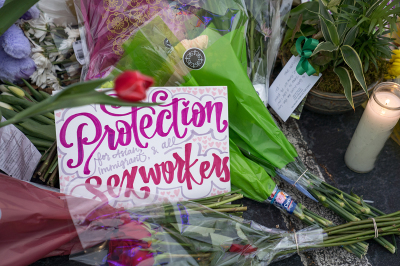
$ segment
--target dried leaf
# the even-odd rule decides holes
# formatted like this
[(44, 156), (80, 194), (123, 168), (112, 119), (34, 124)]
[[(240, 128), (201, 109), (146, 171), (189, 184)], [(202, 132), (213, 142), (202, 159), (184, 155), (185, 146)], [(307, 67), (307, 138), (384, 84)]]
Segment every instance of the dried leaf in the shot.
[(298, 20), (294, 29), (292, 35), (291, 41), (293, 42), (294, 38), (296, 33), (300, 31), (301, 25), (303, 20), (303, 16), (304, 15), (300, 14)]

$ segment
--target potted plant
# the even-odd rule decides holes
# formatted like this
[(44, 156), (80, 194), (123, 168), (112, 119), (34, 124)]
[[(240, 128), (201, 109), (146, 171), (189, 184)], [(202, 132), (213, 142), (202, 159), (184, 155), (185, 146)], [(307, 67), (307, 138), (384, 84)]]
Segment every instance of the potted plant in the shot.
[(310, 92), (305, 107), (314, 111), (329, 114), (342, 113), (353, 109), (366, 100), (376, 84), (381, 80), (387, 71), (387, 60), (391, 58), (391, 47), (394, 47), (393, 39), (385, 36), (397, 31), (396, 20), (400, 10), (399, 4), (400, 0), (336, 0), (318, 0), (304, 3), (293, 9), (290, 13), (287, 25), (287, 30), (282, 44), (281, 55), (283, 63), (293, 55), (300, 55), (296, 48), (295, 40), (302, 36), (320, 41), (307, 60), (315, 70), (315, 76), (322, 72), (322, 77)]

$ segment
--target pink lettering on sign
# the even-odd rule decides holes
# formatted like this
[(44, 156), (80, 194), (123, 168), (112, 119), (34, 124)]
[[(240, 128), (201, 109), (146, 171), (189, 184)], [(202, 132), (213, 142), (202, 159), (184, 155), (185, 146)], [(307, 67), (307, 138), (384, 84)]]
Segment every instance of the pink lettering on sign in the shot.
[[(149, 106), (131, 107), (107, 106), (101, 105), (80, 107), (61, 111), (56, 122), (59, 157), (60, 174), (68, 176), (76, 173), (76, 177), (62, 184), (63, 192), (82, 194), (86, 197), (104, 200), (121, 197), (132, 197), (139, 200), (147, 199), (158, 194), (158, 189), (173, 190), (163, 195), (175, 198), (194, 198), (208, 195), (212, 187), (220, 191), (230, 189), (229, 152), (221, 143), (226, 143), (229, 138), (227, 99), (222, 93), (212, 94), (214, 89), (188, 87), (185, 91), (180, 88), (151, 88), (148, 93), (148, 102), (162, 104)], [(217, 87), (218, 91), (227, 92), (226, 87)], [(174, 195), (174, 191), (181, 191), (180, 195)]]

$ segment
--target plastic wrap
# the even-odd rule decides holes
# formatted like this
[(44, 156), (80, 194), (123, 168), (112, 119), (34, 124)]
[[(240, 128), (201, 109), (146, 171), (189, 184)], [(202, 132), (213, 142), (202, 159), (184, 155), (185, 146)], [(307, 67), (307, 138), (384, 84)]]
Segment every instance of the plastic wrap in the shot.
[(307, 190), (306, 188), (311, 187), (317, 187), (321, 184), (322, 180), (316, 176), (310, 171), (306, 168), (302, 161), (297, 157), (296, 160), (290, 163), (286, 166), (280, 169), (275, 170), (278, 175), (284, 180), (290, 184), (293, 185), (306, 196), (315, 201), (317, 201)]
[(246, 38), (247, 43), (248, 65), (248, 71), (249, 77), (265, 106), (267, 106), (268, 100), (268, 91), (270, 78), (280, 46), (288, 17), (292, 4), (292, 0), (272, 0), (268, 1), (262, 0), (245, 0), (246, 7), (249, 15), (249, 23)]
[[(82, 34), (89, 49), (86, 55), (87, 73), (84, 78), (89, 79), (98, 78), (108, 75), (124, 54), (122, 47), (123, 43), (130, 39), (142, 27), (157, 17), (161, 19), (172, 32), (176, 41), (190, 45), (190, 40), (197, 36), (206, 28), (216, 29), (222, 35), (243, 26), (243, 38), (246, 42), (238, 43), (238, 57), (249, 76), (257, 92), (265, 105), (267, 105), (269, 80), (277, 55), (285, 26), (291, 6), (293, 0), (252, 0), (240, 1), (224, 0), (216, 2), (209, 0), (181, 0), (173, 1), (163, 0), (137, 1), (75, 0), (76, 7), (79, 20), (83, 25)], [(165, 38), (166, 52), (173, 47), (174, 43), (171, 39)], [(219, 35), (214, 34), (215, 39), (207, 41), (209, 46)], [(197, 48), (204, 49), (208, 47), (200, 44)]]
[(63, 194), (38, 188), (27, 182), (21, 181), (11, 177), (0, 174), (0, 249), (1, 265), (7, 266), (24, 265), (28, 265), (44, 257), (59, 255), (67, 255), (71, 253), (71, 250), (81, 249), (79, 240), (70, 216), (69, 210), (66, 203), (62, 198)]
[(303, 250), (322, 243), (325, 235), (321, 229), (315, 226), (296, 233), (296, 236), (292, 233), (281, 230), (267, 228), (256, 223), (215, 211), (193, 202), (179, 202), (156, 205), (129, 207), (118, 207), (118, 200), (104, 203), (87, 200), (83, 202), (76, 198), (67, 197), (68, 205), (82, 245), (85, 250), (78, 254), (71, 255), (70, 259), (75, 260), (91, 265), (102, 265), (106, 263), (110, 265), (196, 265), (268, 265), (271, 261), (283, 258), (293, 254), (298, 250)]

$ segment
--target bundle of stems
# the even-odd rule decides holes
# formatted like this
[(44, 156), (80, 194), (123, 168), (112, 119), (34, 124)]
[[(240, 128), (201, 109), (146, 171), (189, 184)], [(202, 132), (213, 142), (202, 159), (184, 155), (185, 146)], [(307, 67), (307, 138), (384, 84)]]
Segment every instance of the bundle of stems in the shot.
[[(400, 234), (400, 211), (392, 214), (376, 217), (374, 221), (370, 219), (351, 222), (341, 225), (322, 229), (315, 225), (294, 233), (282, 230), (265, 228), (251, 221), (246, 221), (225, 215), (217, 209), (210, 209), (202, 205), (191, 202), (178, 202), (142, 207), (135, 207), (127, 210), (134, 227), (149, 231), (144, 238), (138, 239), (138, 235), (130, 235), (122, 231), (123, 241), (119, 240), (119, 235), (110, 238), (110, 229), (106, 226), (97, 226), (102, 224), (102, 219), (109, 219), (110, 214), (104, 210), (98, 208), (98, 213), (92, 210), (91, 218), (83, 223), (81, 219), (77, 220), (81, 232), (85, 231), (87, 227), (92, 232), (79, 238), (92, 244), (93, 229), (97, 231), (95, 235), (99, 238), (100, 248), (104, 248), (104, 243), (114, 242), (112, 246), (119, 245), (121, 250), (133, 248), (128, 244), (131, 239), (138, 243), (134, 247), (142, 252), (147, 252), (148, 257), (154, 257), (155, 262), (147, 265), (175, 265), (179, 264), (202, 265), (267, 265), (272, 261), (283, 256), (314, 248), (355, 245), (370, 239), (374, 239), (378, 235), (383, 236), (391, 234)], [(230, 197), (231, 201), (239, 196), (234, 193), (227, 193), (216, 197), (197, 200), (204, 202), (219, 200), (220, 207), (224, 204), (223, 198)], [(88, 256), (92, 251), (86, 250), (82, 255)], [(117, 209), (119, 215), (124, 215), (124, 211)], [(106, 258), (112, 259), (113, 255)]]
[[(326, 228), (331, 227), (336, 225), (331, 221), (316, 214), (308, 209), (303, 205), (299, 203), (293, 213), (293, 215), (300, 219), (304, 223), (308, 225), (316, 224), (322, 228)], [(366, 254), (368, 249), (368, 244), (360, 241), (360, 242), (354, 244), (348, 245), (344, 245), (343, 248), (349, 252), (354, 254), (360, 258)], [(261, 165), (262, 167), (267, 168), (278, 173), (279, 176), (281, 170), (274, 167), (268, 162), (252, 154), (248, 151), (240, 147), (239, 148), (244, 155), (251, 160)], [(295, 182), (301, 174), (303, 174), (305, 170), (304, 170), (299, 173), (297, 173), (301, 170), (297, 170), (296, 175), (292, 174), (297, 178), (292, 182)], [(390, 251), (392, 251), (393, 244), (385, 240), (384, 244), (389, 244), (388, 246)], [(352, 217), (355, 219), (349, 221), (356, 221), (360, 219), (356, 217)], [(287, 169), (293, 164), (288, 164), (288, 166), (283, 169)], [(292, 169), (290, 173), (293, 173)], [(321, 182), (320, 178), (318, 182)], [(380, 239), (377, 241), (381, 241)]]
[[(41, 115), (37, 115), (26, 119), (14, 125), (28, 138), (39, 151), (43, 153), (50, 148), (56, 139), (55, 124), (55, 118), (53, 113), (49, 112)], [(6, 83), (10, 85), (2, 85), (7, 90), (0, 95), (0, 101), (10, 106), (13, 110), (8, 109), (0, 106), (1, 113), (7, 120), (10, 119), (22, 111), (51, 96), (43, 91), (36, 91), (27, 81), (23, 80), (30, 91), (31, 95), (23, 89), (11, 83)]]
[(33, 177), (34, 178), (35, 178), (39, 177), (41, 181), (46, 182), (49, 186), (53, 187), (56, 185), (56, 181), (59, 180), (58, 171), (58, 165), (57, 146), (56, 142), (54, 142), (51, 147), (47, 150), (45, 152), (42, 156), (42, 157), (36, 169), (37, 169)]
[[(26, 119), (19, 123), (14, 124), (32, 143), (42, 154), (41, 159), (36, 169), (35, 177), (39, 176), (42, 181), (53, 187), (58, 179), (58, 166), (56, 139), (55, 124), (55, 118), (53, 113), (49, 112), (42, 115), (37, 115)], [(0, 96), (0, 102), (5, 103), (14, 110), (11, 110), (0, 106), (0, 112), (6, 119), (10, 119), (20, 112), (51, 96), (45, 92), (36, 90), (25, 80), (23, 80), (25, 84), (28, 88), (31, 94), (30, 94), (23, 89), (11, 83), (6, 83), (9, 85), (3, 85), (6, 90)]]
[[(202, 208), (197, 209), (192, 207), (192, 209), (197, 211), (200, 210), (207, 212), (207, 209), (203, 210), (203, 207), (214, 210), (210, 212), (217, 211), (223, 213), (229, 213), (238, 217), (243, 218), (243, 212), (247, 211), (247, 207), (242, 204), (232, 204), (233, 201), (239, 200), (245, 197), (240, 193), (240, 189), (236, 190), (213, 196), (191, 200), (191, 201), (202, 205)], [(173, 207), (166, 205), (160, 205), (159, 208), (153, 208), (154, 210), (161, 209), (163, 210), (162, 215), (167, 215), (170, 209), (171, 211), (170, 215), (176, 215), (173, 211)]]
[[(329, 236), (323, 239), (323, 243), (308, 246), (300, 249), (301, 250), (305, 250), (310, 248), (314, 248), (338, 246), (358, 243), (361, 241), (365, 241), (371, 239), (377, 239), (380, 237), (390, 235), (400, 235), (400, 210), (391, 214), (379, 216), (374, 218), (375, 222), (371, 219), (353, 221), (345, 224), (323, 229), (325, 233)], [(283, 252), (277, 255), (282, 255), (286, 253), (290, 253), (290, 251)]]
[[(281, 169), (275, 168), (268, 162), (252, 154), (248, 151), (241, 148), (241, 150), (244, 155), (262, 166), (276, 171), (277, 175), (286, 181), (291, 183), (302, 192), (305, 190), (309, 193), (325, 207), (329, 208), (342, 218), (349, 222), (350, 222), (386, 214), (385, 213), (364, 202), (362, 198), (352, 192), (349, 194), (344, 192), (325, 182), (308, 170), (298, 158), (293, 162), (289, 163), (286, 167)], [(306, 212), (305, 218), (298, 214), (294, 213), (297, 217), (307, 224), (309, 223), (307, 216), (314, 217), (316, 222), (323, 228), (330, 225), (325, 224), (327, 220), (317, 216), (307, 209)], [(393, 244), (382, 237), (373, 239), (393, 254), (396, 252), (396, 245), (393, 237)]]
[[(289, 163), (284, 169), (276, 169), (278, 176), (287, 181), (295, 182), (304, 188), (324, 206), (330, 209), (348, 222), (364, 219), (376, 217), (379, 215), (384, 215), (385, 213), (374, 207), (368, 204), (359, 196), (352, 192), (349, 194), (325, 182), (308, 170), (300, 160), (293, 161), (295, 162)], [(388, 241), (382, 237), (373, 239), (378, 243), (384, 247), (392, 253), (396, 253), (396, 246)]]

